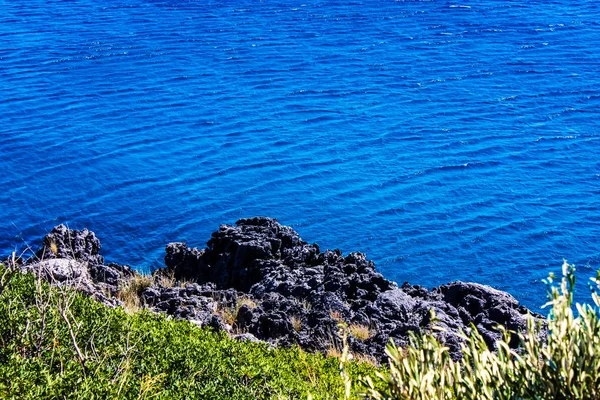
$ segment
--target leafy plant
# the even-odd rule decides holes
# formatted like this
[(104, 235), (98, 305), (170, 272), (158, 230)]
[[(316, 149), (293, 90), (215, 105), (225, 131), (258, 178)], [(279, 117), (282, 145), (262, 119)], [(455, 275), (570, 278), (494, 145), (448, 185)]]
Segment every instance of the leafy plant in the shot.
[[(600, 299), (597, 292), (600, 287), (600, 270), (597, 277), (591, 279), (593, 305), (575, 305), (577, 317), (574, 312), (572, 303), (575, 280), (574, 267), (564, 261), (563, 274), (559, 287), (554, 285), (555, 276), (551, 274), (547, 280), (549, 301), (544, 305), (550, 308), (546, 329), (530, 317), (526, 332), (518, 334), (521, 345), (518, 349), (511, 349), (508, 344), (512, 334), (499, 326), (504, 338), (496, 342), (497, 351), (491, 351), (474, 326), (469, 333), (463, 333), (462, 360), (456, 361), (452, 360), (446, 347), (430, 332), (423, 335), (411, 334), (409, 347), (402, 350), (392, 343), (388, 346), (389, 372), (378, 372), (375, 382), (370, 376), (363, 379), (366, 389), (365, 395), (377, 399), (600, 399), (600, 321), (599, 317)], [(383, 390), (375, 386), (376, 382), (385, 386)]]
[[(147, 310), (129, 314), (121, 308), (109, 308), (67, 287), (50, 286), (32, 274), (10, 273), (10, 268), (0, 264), (0, 276), (3, 289), (0, 294), (0, 399), (84, 399), (88, 398), (133, 399), (269, 399), (274, 398), (297, 399), (310, 396), (314, 399), (340, 399), (345, 393), (345, 384), (339, 372), (339, 360), (318, 354), (308, 354), (296, 347), (288, 349), (274, 349), (265, 343), (251, 343), (232, 340), (225, 334), (199, 328), (186, 321), (175, 321)], [(345, 368), (357, 386), (359, 375), (372, 375), (376, 369), (367, 364), (351, 363)]]

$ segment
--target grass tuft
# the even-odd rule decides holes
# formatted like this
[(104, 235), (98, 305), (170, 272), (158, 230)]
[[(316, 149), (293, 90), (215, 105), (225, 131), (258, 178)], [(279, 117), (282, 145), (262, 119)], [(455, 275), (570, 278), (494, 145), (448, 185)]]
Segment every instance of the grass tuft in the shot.
[(124, 303), (125, 310), (132, 313), (139, 311), (142, 306), (140, 297), (143, 290), (151, 286), (153, 282), (152, 276), (148, 275), (137, 274), (130, 278), (118, 289), (116, 297)]
[(294, 316), (293, 315), (290, 319), (291, 322), (296, 332), (300, 332), (302, 327), (302, 323), (301, 319)]
[(359, 340), (364, 341), (370, 338), (375, 335), (375, 332), (372, 330), (367, 326), (360, 324), (350, 324), (348, 327), (349, 333), (354, 337)]
[(172, 271), (162, 270), (154, 276), (154, 282), (159, 286), (166, 288), (172, 288), (175, 286), (176, 280), (174, 276), (174, 272)]
[(344, 321), (343, 317), (341, 313), (342, 312), (330, 310), (330, 317), (334, 320), (339, 323), (343, 323)]
[(217, 309), (217, 313), (221, 318), (223, 322), (233, 327), (234, 327), (240, 308), (245, 305), (252, 309), (257, 308), (257, 303), (249, 297), (241, 296), (237, 299), (235, 306), (231, 307), (219, 305)]
[(57, 255), (58, 251), (58, 248), (55, 242), (53, 240), (50, 244), (50, 248), (51, 252), (55, 255)]

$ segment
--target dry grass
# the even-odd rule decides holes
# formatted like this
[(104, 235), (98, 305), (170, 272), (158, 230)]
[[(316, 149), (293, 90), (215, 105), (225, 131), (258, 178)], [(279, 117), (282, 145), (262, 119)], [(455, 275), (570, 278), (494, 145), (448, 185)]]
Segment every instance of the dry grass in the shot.
[(155, 283), (160, 286), (167, 288), (171, 288), (175, 286), (175, 282), (176, 282), (173, 271), (161, 271), (159, 274), (155, 275), (154, 280)]
[(293, 316), (293, 317), (290, 318), (290, 320), (296, 332), (300, 332), (300, 331), (302, 327), (302, 323), (301, 319), (298, 318)]
[(352, 355), (352, 359), (356, 362), (361, 363), (365, 363), (373, 366), (376, 368), (380, 368), (381, 364), (371, 355), (359, 353)]
[[(347, 361), (350, 361), (362, 364), (368, 364), (373, 366), (377, 368), (381, 368), (381, 364), (372, 356), (367, 354), (357, 353), (348, 353), (347, 357)], [(326, 351), (326, 356), (330, 357), (334, 357), (340, 360), (344, 357), (343, 351), (332, 345)]]
[(239, 297), (234, 307), (233, 308), (219, 304), (216, 312), (221, 318), (223, 322), (229, 325), (234, 326), (236, 320), (239, 312), (240, 308), (245, 305), (252, 309), (257, 308), (257, 303), (253, 300), (247, 297)]
[(359, 340), (364, 341), (368, 339), (373, 336), (374, 336), (375, 332), (367, 326), (366, 325), (358, 324), (351, 324), (348, 328), (350, 334), (355, 338)]
[(50, 244), (50, 249), (51, 251), (55, 256), (58, 252), (58, 248), (55, 242), (53, 240)]
[(330, 313), (330, 317), (339, 323), (343, 323), (344, 321), (342, 314), (338, 311), (335, 311), (331, 310)]
[(139, 311), (142, 306), (140, 296), (144, 289), (151, 286), (153, 282), (152, 276), (148, 275), (136, 274), (130, 279), (124, 282), (124, 284), (118, 289), (116, 298), (123, 302), (126, 311), (132, 313)]
[(185, 279), (178, 282), (179, 283), (179, 287), (184, 288), (185, 288), (189, 285), (196, 283), (198, 283), (197, 282), (191, 279)]
[(240, 297), (237, 302), (236, 305), (236, 315), (240, 308), (244, 305), (248, 306), (251, 310), (257, 307), (257, 303), (253, 300), (247, 297)]
[(305, 310), (310, 311), (311, 311), (313, 306), (311, 302), (309, 300), (305, 299), (303, 300), (302, 301), (302, 305)]
[(217, 309), (217, 313), (221, 318), (224, 323), (233, 326), (237, 317), (237, 313), (234, 314), (234, 311), (229, 307), (222, 307), (220, 304)]
[(343, 354), (342, 350), (341, 350), (336, 347), (332, 345), (326, 350), (326, 356), (329, 357), (334, 357), (340, 359), (341, 359)]

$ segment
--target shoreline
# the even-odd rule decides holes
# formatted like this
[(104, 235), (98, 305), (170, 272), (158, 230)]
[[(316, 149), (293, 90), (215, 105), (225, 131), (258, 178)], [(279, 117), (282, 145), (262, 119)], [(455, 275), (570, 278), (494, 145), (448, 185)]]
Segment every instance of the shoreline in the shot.
[(296, 231), (267, 216), (237, 220), (236, 225), (221, 225), (203, 249), (189, 248), (184, 242), (166, 244), (165, 266), (148, 275), (142, 275), (125, 265), (104, 262), (99, 239), (89, 230), (71, 230), (63, 225), (56, 226), (43, 240), (43, 245), (31, 259), (18, 261), (22, 269), (36, 273), (55, 284), (68, 284), (111, 307), (123, 306), (132, 310), (145, 308), (190, 321), (196, 325), (225, 331), (239, 340), (264, 341), (276, 346), (298, 345), (304, 350), (328, 353), (341, 348), (340, 323), (346, 324), (349, 332), (348, 343), (352, 352), (383, 361), (386, 344), (392, 339), (397, 345), (406, 345), (410, 332), (428, 331), (432, 327), (431, 311), (435, 312), (435, 325), (446, 330), (438, 335), (446, 344), (454, 358), (460, 358), (460, 331), (475, 325), (491, 349), (501, 334), (495, 327), (499, 324), (517, 332), (525, 329), (528, 316), (541, 317), (522, 306), (512, 295), (481, 284), (456, 281), (430, 289), (405, 283), (401, 286), (384, 278), (363, 253), (354, 252), (344, 255), (338, 250), (321, 250), (318, 245), (305, 243)]

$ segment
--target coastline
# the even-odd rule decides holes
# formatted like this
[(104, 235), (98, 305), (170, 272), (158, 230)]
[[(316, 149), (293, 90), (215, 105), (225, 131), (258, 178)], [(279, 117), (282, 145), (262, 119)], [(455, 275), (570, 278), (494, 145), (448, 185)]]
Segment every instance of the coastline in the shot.
[[(460, 358), (460, 333), (474, 324), (491, 349), (501, 334), (495, 327), (501, 325), (516, 332), (525, 330), (528, 316), (541, 317), (522, 306), (512, 295), (485, 285), (456, 281), (430, 289), (405, 283), (400, 285), (384, 278), (364, 254), (356, 252), (344, 255), (338, 250), (321, 251), (318, 245), (305, 243), (296, 231), (266, 216), (238, 220), (236, 225), (223, 225), (214, 233), (204, 249), (189, 248), (185, 243), (170, 243), (166, 245), (165, 267), (154, 271), (152, 276), (141, 275), (126, 265), (105, 262), (100, 253), (101, 245), (95, 234), (87, 230), (71, 230), (63, 225), (56, 226), (44, 239), (42, 246), (31, 259), (17, 261), (23, 270), (31, 271), (58, 285), (70, 285), (111, 307), (145, 308), (226, 332), (238, 340), (264, 341), (276, 346), (298, 345), (304, 350), (328, 353), (342, 347), (338, 325), (343, 322), (349, 329), (348, 343), (352, 352), (374, 358), (380, 362), (385, 358), (385, 346), (391, 339), (398, 345), (406, 345), (410, 332), (430, 331), (433, 324), (444, 331), (437, 335), (449, 348), (453, 358)], [(435, 322), (431, 317), (431, 311), (435, 311)]]

